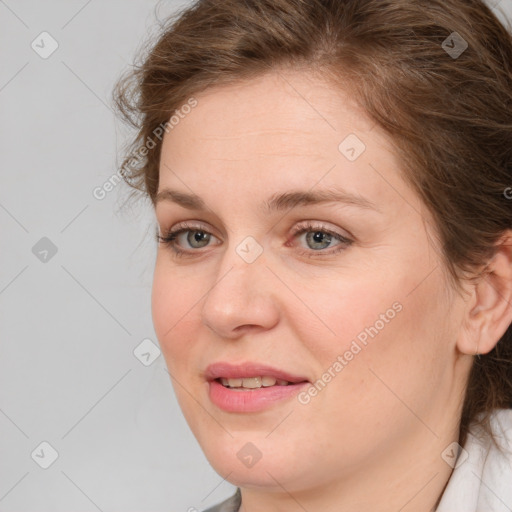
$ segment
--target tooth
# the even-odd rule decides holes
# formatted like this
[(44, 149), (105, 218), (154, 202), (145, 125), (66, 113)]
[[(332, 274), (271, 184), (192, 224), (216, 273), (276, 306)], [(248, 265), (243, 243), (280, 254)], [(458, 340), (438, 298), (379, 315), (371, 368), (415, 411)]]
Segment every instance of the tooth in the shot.
[(276, 384), (276, 379), (273, 377), (267, 376), (263, 376), (262, 379), (262, 386), (265, 387), (272, 386)]
[(257, 388), (261, 387), (262, 383), (262, 381), (261, 377), (253, 377), (249, 378), (243, 378), (242, 381), (242, 386), (246, 388)]
[(286, 380), (279, 379), (269, 376), (257, 376), (259, 377), (235, 378), (219, 378), (220, 382), (225, 386), (236, 389), (255, 389), (263, 387), (270, 387), (276, 385), (287, 385), (291, 384)]

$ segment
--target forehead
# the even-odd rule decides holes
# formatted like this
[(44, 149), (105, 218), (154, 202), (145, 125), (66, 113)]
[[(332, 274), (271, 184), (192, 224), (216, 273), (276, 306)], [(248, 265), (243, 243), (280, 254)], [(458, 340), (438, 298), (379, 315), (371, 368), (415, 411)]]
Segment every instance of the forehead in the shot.
[[(354, 132), (364, 133), (372, 128), (373, 124), (356, 105), (350, 94), (333, 87), (310, 73), (295, 71), (278, 71), (232, 85), (211, 88), (197, 96), (197, 106), (164, 138), (164, 145), (171, 139), (185, 138), (200, 141), (209, 152), (220, 146), (224, 155), (254, 152), (260, 145), (279, 154), (279, 149), (294, 148), (302, 154), (316, 155), (328, 148), (328, 153), (335, 152), (343, 134)], [(313, 139), (321, 145), (316, 151), (309, 144)]]
[(233, 198), (237, 196), (253, 197), (266, 190), (268, 195), (272, 192), (316, 186), (325, 188), (342, 186), (345, 190), (362, 193), (376, 204), (399, 200), (412, 191), (406, 189), (398, 173), (399, 164), (388, 138), (365, 114), (356, 104), (349, 91), (343, 91), (321, 80), (317, 76), (303, 72), (280, 71), (234, 85), (211, 88), (196, 96), (197, 106), (164, 136), (161, 161), (159, 190), (170, 185), (183, 191), (210, 194), (207, 199), (211, 200), (219, 186)]

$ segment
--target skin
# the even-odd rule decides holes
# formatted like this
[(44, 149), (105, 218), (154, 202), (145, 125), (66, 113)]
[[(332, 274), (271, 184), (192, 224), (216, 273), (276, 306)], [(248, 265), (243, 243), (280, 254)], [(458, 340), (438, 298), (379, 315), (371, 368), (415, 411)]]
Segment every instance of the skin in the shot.
[[(511, 322), (511, 270), (510, 241), (507, 237), (491, 264), (488, 278), (464, 284), (465, 294), (456, 294), (450, 285), (440, 257), (434, 224), (425, 206), (399, 174), (400, 164), (387, 137), (351, 102), (350, 95), (323, 82), (310, 72), (282, 70), (240, 84), (209, 89), (196, 97), (199, 104), (164, 137), (161, 158), (159, 192), (169, 188), (202, 197), (207, 210), (191, 210), (166, 199), (156, 203), (155, 213), (162, 234), (185, 220), (212, 235), (205, 246), (191, 246), (185, 232), (176, 243), (190, 255), (177, 257), (168, 245), (159, 244), (154, 275), (152, 302), (154, 326), (185, 418), (215, 471), (242, 490), (242, 511), (432, 511), (453, 470), (440, 455), (457, 438), (463, 392), (475, 352), (488, 353)], [(306, 405), (293, 398), (261, 412), (241, 414), (222, 411), (210, 401), (203, 371), (213, 361), (263, 362), (316, 381), (349, 349), (353, 340), (397, 303), (403, 308)], [(341, 187), (374, 203), (378, 210), (340, 203), (297, 206), (268, 214), (261, 205), (274, 194), (293, 190), (316, 191)], [(353, 241), (343, 245), (335, 238), (316, 246), (304, 233), (294, 237), (291, 230), (303, 220), (314, 221), (316, 231), (328, 228)], [(348, 134), (356, 134), (367, 149), (352, 163), (337, 148)], [(236, 252), (237, 245), (252, 235), (264, 252), (250, 264)], [(236, 454), (249, 441), (261, 452), (261, 459), (249, 469)]]

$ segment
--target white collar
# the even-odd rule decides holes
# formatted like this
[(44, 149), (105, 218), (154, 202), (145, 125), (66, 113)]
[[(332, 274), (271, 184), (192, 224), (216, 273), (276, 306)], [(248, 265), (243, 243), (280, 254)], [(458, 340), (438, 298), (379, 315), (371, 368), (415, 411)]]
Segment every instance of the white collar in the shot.
[(463, 450), (459, 455), (459, 464), (455, 466), (438, 506), (435, 512), (512, 512), (512, 409), (500, 409), (493, 412), (491, 418), (491, 425), (498, 442), (503, 449), (504, 453), (500, 452), (488, 436), (482, 435), (476, 437), (476, 429), (470, 431)]

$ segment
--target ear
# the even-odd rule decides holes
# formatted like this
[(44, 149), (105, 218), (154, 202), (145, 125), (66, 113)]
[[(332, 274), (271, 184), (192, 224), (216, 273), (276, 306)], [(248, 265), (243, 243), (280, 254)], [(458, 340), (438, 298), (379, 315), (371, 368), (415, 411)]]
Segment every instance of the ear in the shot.
[(464, 332), (459, 338), (457, 344), (460, 351), (468, 355), (486, 354), (494, 348), (512, 322), (512, 230), (507, 230), (496, 245), (496, 252), (487, 265), (482, 275), (477, 278), (476, 283), (472, 285), (471, 297), (467, 304), (467, 310), (464, 321)]

